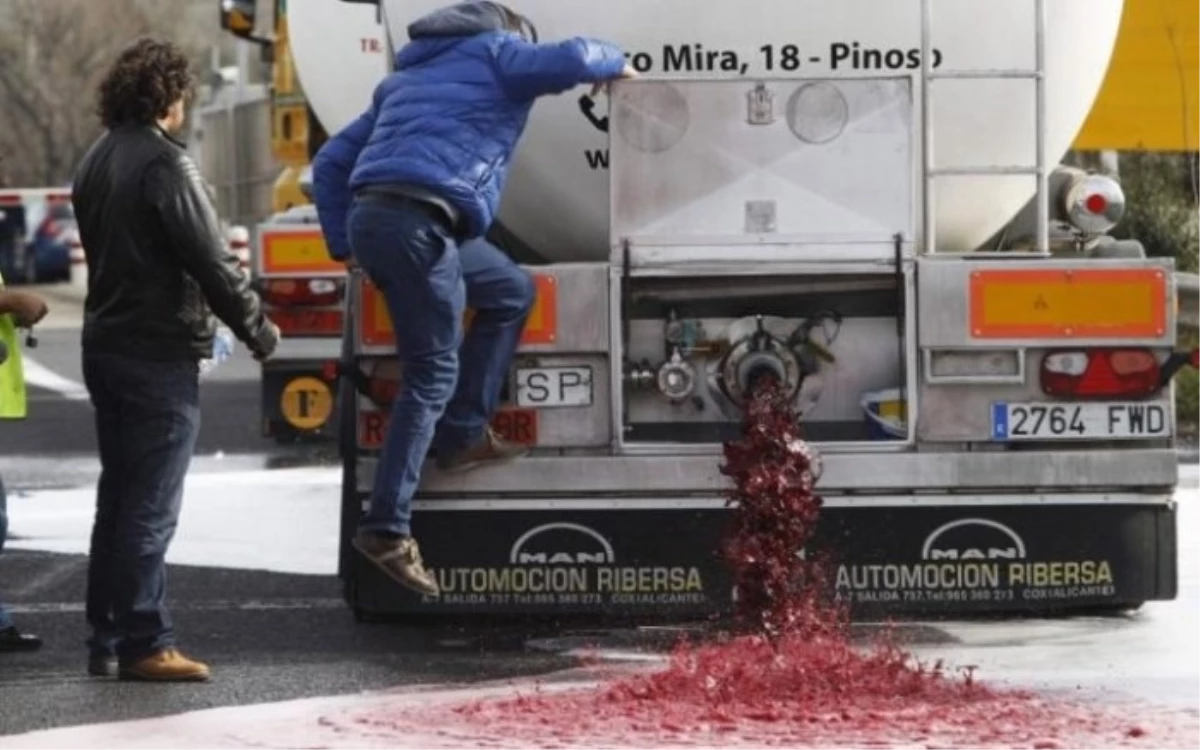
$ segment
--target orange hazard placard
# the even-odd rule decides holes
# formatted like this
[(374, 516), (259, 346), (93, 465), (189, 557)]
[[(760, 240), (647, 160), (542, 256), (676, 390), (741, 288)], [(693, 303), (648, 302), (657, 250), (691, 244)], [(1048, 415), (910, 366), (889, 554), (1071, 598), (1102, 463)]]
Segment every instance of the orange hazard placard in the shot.
[(1168, 278), (1162, 269), (1130, 268), (1124, 269), (988, 270), (972, 272), (969, 286), (969, 323), (971, 336), (978, 339), (1071, 339), (1084, 338), (1105, 339), (1157, 338), (1165, 334), (1167, 320)]
[(528, 318), (520, 341), (524, 344), (550, 344), (556, 340), (557, 326), (557, 301), (556, 280), (553, 276), (537, 274), (533, 276), (536, 289), (535, 301)]
[[(505, 440), (523, 445), (536, 446), (538, 439), (538, 413), (531, 409), (500, 409), (494, 416), (491, 423), (492, 428)], [(390, 416), (388, 412), (368, 411), (358, 413), (358, 447), (363, 450), (378, 450), (382, 446)]]
[(286, 274), (290, 273), (321, 274), (339, 276), (345, 273), (345, 266), (330, 257), (323, 236), (319, 230), (295, 232), (272, 231), (268, 230), (263, 232), (261, 237), (262, 259), (262, 270), (264, 274)]
[[(557, 333), (557, 298), (556, 279), (551, 275), (533, 274), (536, 291), (535, 302), (526, 323), (520, 342), (524, 344), (546, 344), (555, 342)], [(380, 291), (364, 276), (361, 280), (361, 311), (359, 328), (361, 344), (368, 346), (386, 346), (395, 344), (395, 333), (384, 297)], [(474, 312), (468, 308), (464, 316), (464, 326), (469, 327)]]

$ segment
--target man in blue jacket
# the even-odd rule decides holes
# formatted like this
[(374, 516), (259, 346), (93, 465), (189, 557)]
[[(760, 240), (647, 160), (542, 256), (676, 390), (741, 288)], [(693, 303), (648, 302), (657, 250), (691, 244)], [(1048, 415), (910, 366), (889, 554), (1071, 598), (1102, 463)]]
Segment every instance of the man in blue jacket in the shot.
[[(471, 0), (435, 11), (407, 27), (411, 41), (397, 53), (394, 71), (376, 88), (370, 109), (325, 144), (314, 160), (314, 191), (320, 222), (331, 255), (344, 261), (352, 257), (384, 294), (396, 331), (403, 378), (387, 432), (369, 509), (361, 522), (353, 545), (394, 580), (425, 595), (439, 595), (437, 581), (425, 568), (410, 529), (410, 508), (426, 455), (432, 445), (440, 470), (459, 471), (524, 455), (524, 449), (500, 439), (488, 427), (534, 297), (533, 281), (512, 260), (481, 238), (493, 222), (511, 156), (536, 99), (587, 83), (597, 84), (634, 75), (619, 47), (580, 37), (553, 44), (538, 44), (531, 23), (500, 3)], [(476, 311), (465, 340), (460, 329), (467, 304)]]

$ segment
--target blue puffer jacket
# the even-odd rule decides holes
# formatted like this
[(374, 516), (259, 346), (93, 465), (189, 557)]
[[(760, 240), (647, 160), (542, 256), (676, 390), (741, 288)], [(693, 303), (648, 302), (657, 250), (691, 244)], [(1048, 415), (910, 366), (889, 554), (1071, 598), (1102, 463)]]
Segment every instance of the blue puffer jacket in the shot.
[(501, 12), (490, 2), (470, 1), (436, 11), (409, 25), (410, 42), (397, 53), (395, 71), (378, 84), (369, 110), (327, 142), (313, 161), (314, 198), (330, 254), (341, 261), (351, 255), (345, 223), (354, 190), (370, 185), (405, 184), (423, 187), (446, 199), (462, 213), (469, 237), (481, 236), (492, 224), (507, 174), (509, 160), (537, 97), (616, 77), (625, 65), (624, 53), (615, 45), (578, 37), (556, 44), (532, 44), (517, 33), (505, 30)]

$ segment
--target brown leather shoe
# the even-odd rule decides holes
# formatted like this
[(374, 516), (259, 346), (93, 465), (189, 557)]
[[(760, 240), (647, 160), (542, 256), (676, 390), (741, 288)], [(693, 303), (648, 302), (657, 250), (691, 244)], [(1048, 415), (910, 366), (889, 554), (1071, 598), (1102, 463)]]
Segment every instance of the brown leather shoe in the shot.
[(440, 596), (440, 589), (433, 574), (425, 569), (417, 542), (411, 537), (394, 538), (359, 530), (352, 542), (353, 546), (392, 579), (411, 590), (432, 597)]
[(529, 447), (504, 440), (489, 427), (478, 442), (457, 454), (445, 458), (438, 456), (437, 463), (439, 470), (448, 473), (464, 472), (486, 464), (503, 462), (519, 458), (529, 453)]
[(167, 648), (154, 653), (132, 664), (121, 664), (119, 668), (119, 679), (124, 680), (172, 682), (183, 681), (207, 681), (210, 676), (210, 670), (206, 664), (189, 659), (174, 648)]

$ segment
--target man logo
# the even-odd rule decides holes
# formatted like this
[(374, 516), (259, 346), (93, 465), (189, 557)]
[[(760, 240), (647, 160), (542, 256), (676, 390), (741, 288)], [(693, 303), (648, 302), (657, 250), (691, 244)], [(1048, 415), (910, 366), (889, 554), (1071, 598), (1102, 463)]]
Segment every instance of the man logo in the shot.
[(979, 518), (967, 518), (947, 523), (933, 531), (925, 540), (921, 554), (922, 560), (1020, 560), (1026, 557), (1025, 543), (1015, 531), (1005, 525), (995, 521)]
[(547, 565), (611, 564), (615, 561), (614, 549), (606, 538), (591, 528), (574, 523), (558, 522), (535, 527), (526, 532), (513, 544), (510, 554), (510, 563), (520, 565), (538, 564)]

